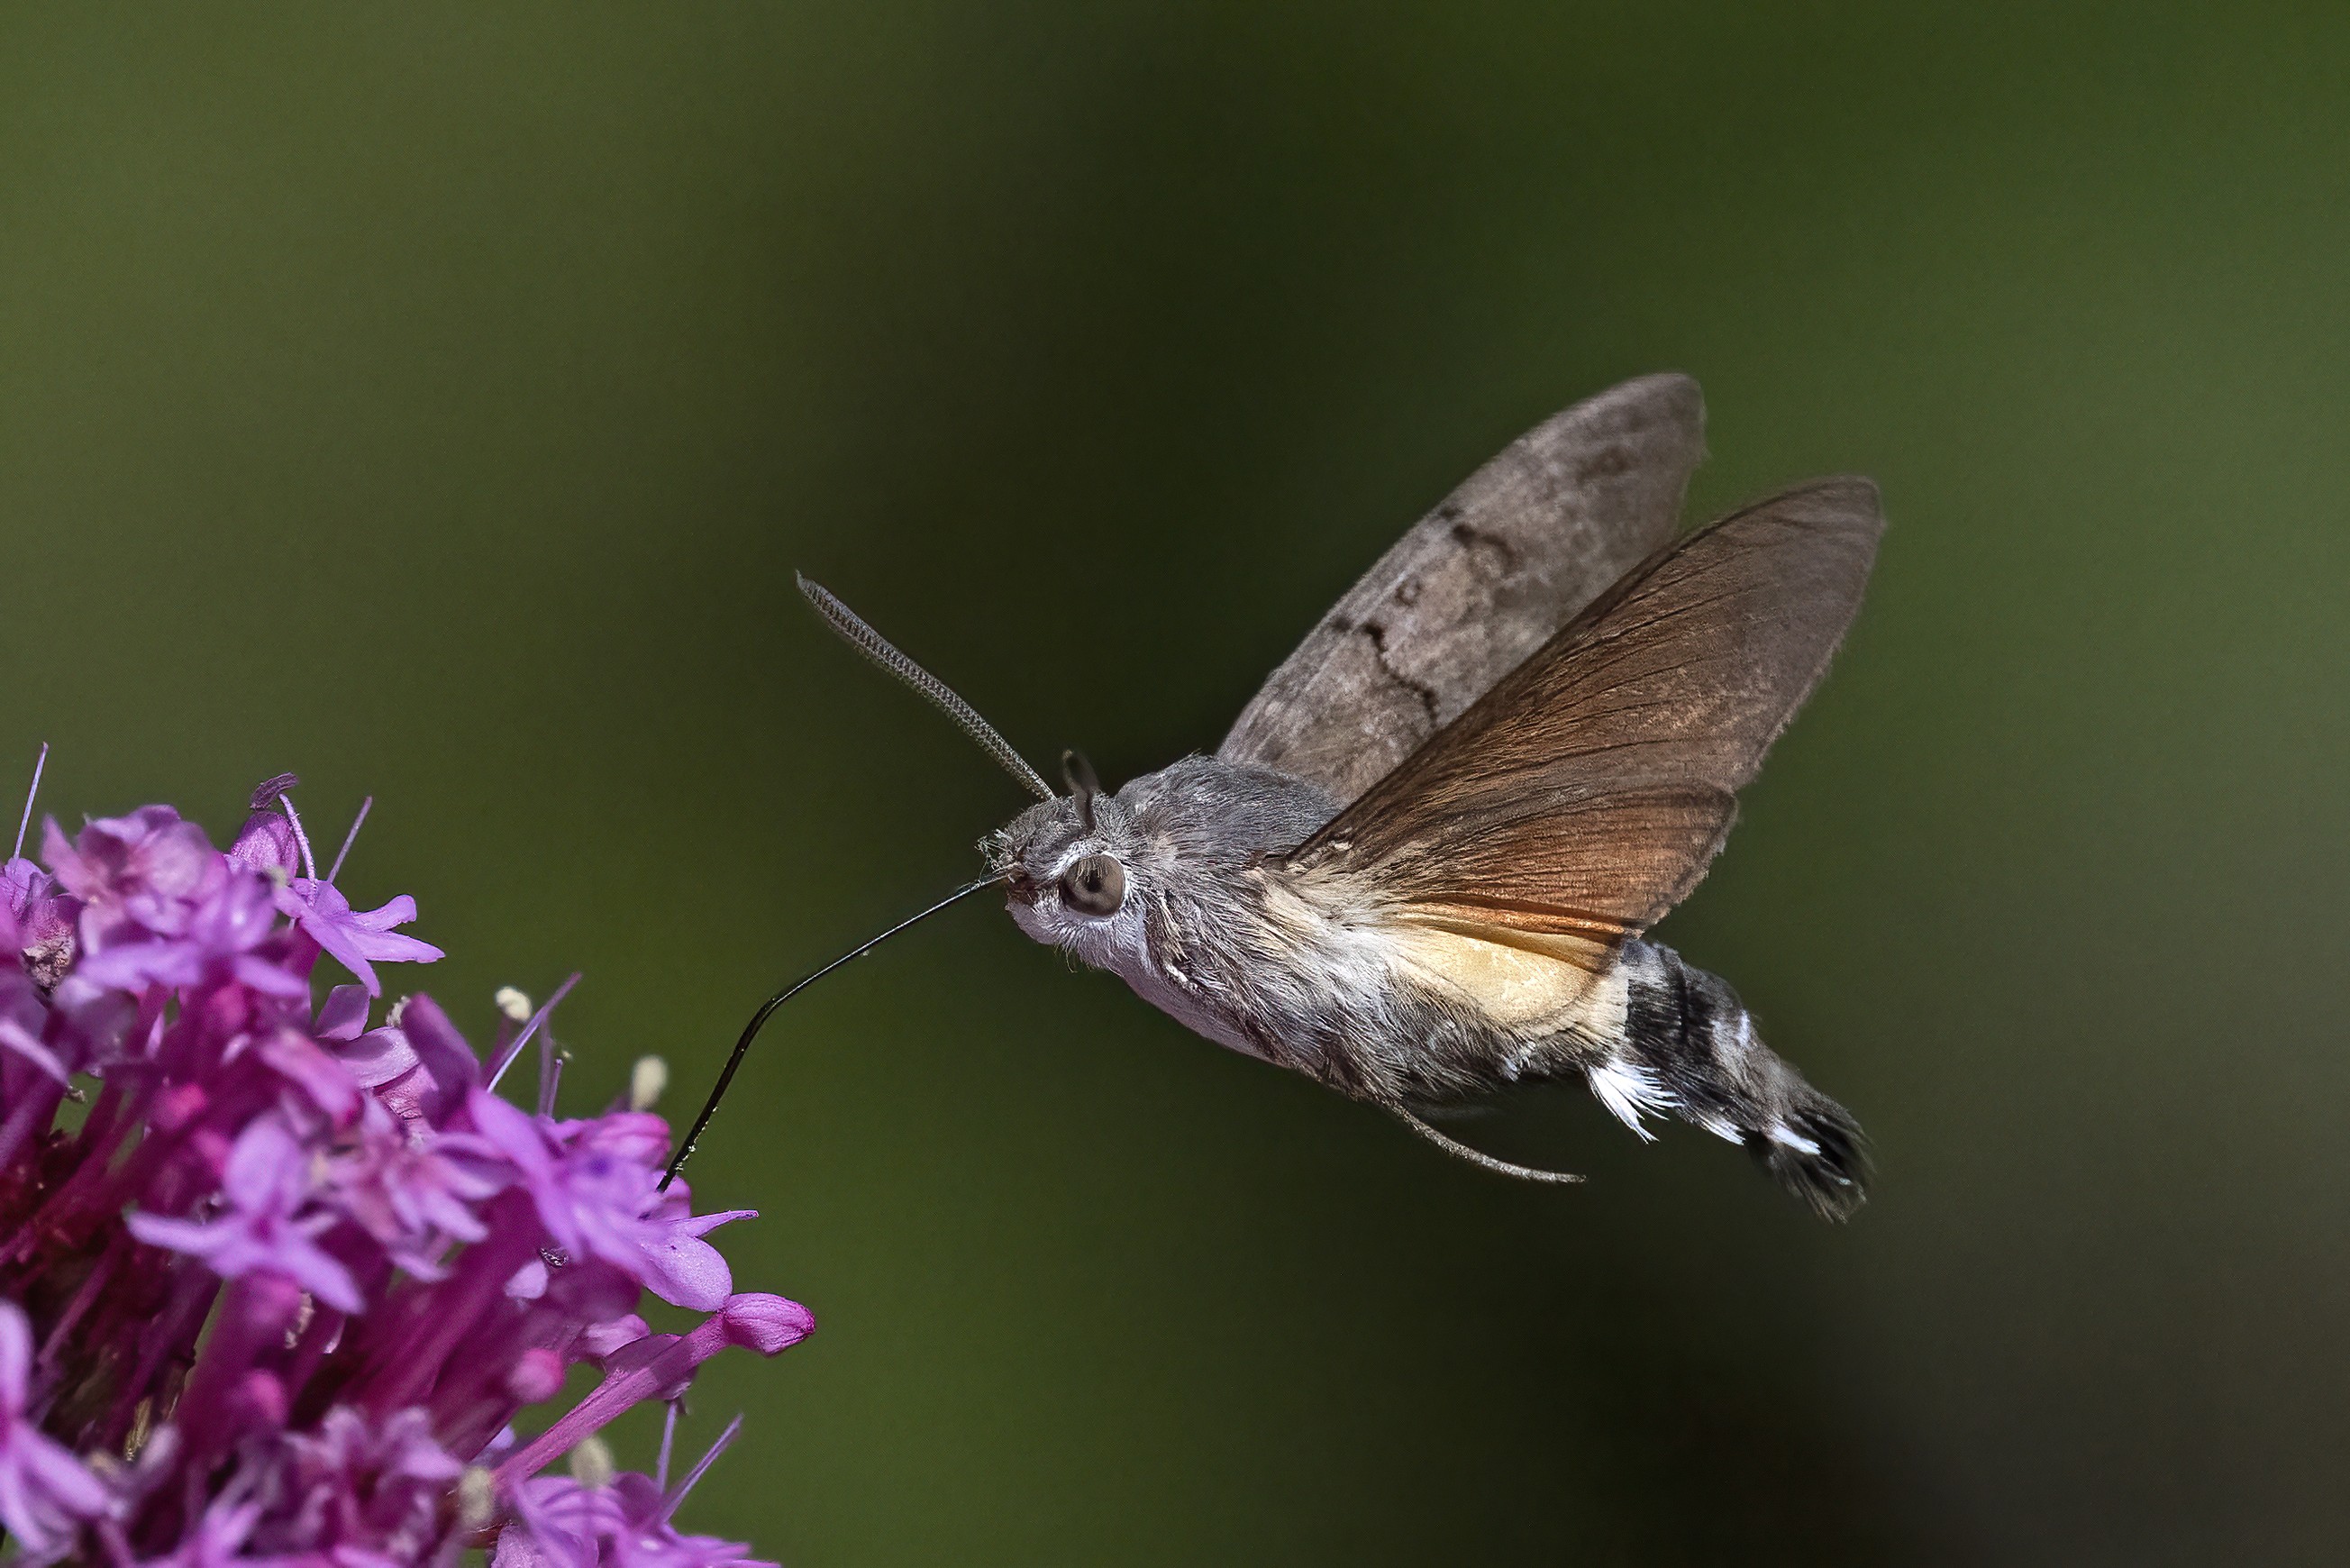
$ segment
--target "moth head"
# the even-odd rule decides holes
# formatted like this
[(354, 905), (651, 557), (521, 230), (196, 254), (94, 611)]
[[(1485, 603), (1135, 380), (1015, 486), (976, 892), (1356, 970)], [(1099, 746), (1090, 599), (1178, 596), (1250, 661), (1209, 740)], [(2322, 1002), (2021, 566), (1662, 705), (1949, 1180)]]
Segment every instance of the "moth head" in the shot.
[(1076, 949), (1089, 957), (1107, 946), (1119, 945), (1139, 927), (1138, 896), (1153, 876), (1150, 847), (1129, 805), (1101, 789), (1083, 758), (1072, 753), (1064, 762), (1069, 793), (1034, 805), (982, 844), (990, 873), (1003, 877), (1013, 915), (1024, 930), (1040, 941)]

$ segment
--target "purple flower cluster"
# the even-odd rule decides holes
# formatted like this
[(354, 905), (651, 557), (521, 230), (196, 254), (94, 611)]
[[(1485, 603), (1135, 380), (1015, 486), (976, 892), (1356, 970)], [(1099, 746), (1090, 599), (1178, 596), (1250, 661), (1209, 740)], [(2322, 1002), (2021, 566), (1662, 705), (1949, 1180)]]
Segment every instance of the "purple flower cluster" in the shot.
[[(491, 1545), (498, 1565), (708, 1567), (743, 1561), (744, 1546), (679, 1531), (678, 1504), (735, 1428), (674, 1485), (667, 1473), (680, 1404), (700, 1365), (730, 1345), (775, 1355), (813, 1330), (806, 1309), (777, 1296), (738, 1292), (708, 1232), (749, 1211), (693, 1214), (684, 1184), (660, 1185), (669, 1129), (647, 1106), (650, 1070), (604, 1116), (556, 1120), (549, 1009), (507, 1003), (488, 1068), (436, 1004), (416, 994), (377, 1012), (380, 965), (432, 961), (440, 950), (399, 930), (416, 918), (408, 897), (360, 912), (316, 865), (283, 776), (256, 790), (250, 816), (225, 854), (172, 808), (153, 805), (67, 834), (46, 821), (39, 866), (16, 853), (0, 868), (0, 935), (18, 961), (0, 964), (0, 1525), (25, 1560), (199, 1565), (442, 1563)], [(616, 1473), (597, 1431), (646, 1399), (668, 1402), (668, 1424), (654, 1474)], [(535, 1035), (543, 1079), (535, 1113), (515, 1107), (491, 1090)], [(646, 1293), (702, 1317), (682, 1334), (654, 1333), (638, 1311)], [(601, 1380), (567, 1412), (530, 1418), (584, 1365)], [(356, 977), (313, 1003), (313, 970), (324, 955)]]

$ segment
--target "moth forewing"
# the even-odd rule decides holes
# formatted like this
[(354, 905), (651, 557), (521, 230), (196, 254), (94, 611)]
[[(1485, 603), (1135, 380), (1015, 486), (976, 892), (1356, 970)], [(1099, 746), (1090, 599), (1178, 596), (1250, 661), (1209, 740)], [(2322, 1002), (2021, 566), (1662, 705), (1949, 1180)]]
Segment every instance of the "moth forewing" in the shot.
[(1469, 706), (1583, 607), (1672, 537), (1690, 476), (1703, 454), (1704, 404), (1695, 381), (1667, 373), (1634, 379), (1560, 412), (1519, 438), (1464, 482), (1375, 563), (1271, 676), (1234, 724), (1217, 753), (1226, 761), (1273, 767), (1349, 802)]

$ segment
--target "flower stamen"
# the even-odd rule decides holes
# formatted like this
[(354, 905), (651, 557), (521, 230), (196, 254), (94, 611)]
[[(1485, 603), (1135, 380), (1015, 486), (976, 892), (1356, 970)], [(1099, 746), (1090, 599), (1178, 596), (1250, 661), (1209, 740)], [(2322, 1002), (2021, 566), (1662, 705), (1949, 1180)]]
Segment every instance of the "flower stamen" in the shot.
[(365, 797), (325, 878), (329, 884), (335, 881), (372, 805), (372, 794)]
[(22, 857), (24, 843), (26, 835), (49, 749), (47, 742), (42, 742), (11, 857), (13, 860)]
[(288, 793), (281, 792), (276, 798), (285, 812), (291, 826), (301, 852), (306, 877), (316, 882), (317, 870), (312, 850), (300, 819)]
[(519, 1033), (504, 1046), (492, 1064), (484, 1086), (494, 1091), (504, 1074), (538, 1029), (544, 1026), (550, 1014), (582, 977), (575, 971), (535, 1012)]
[(664, 1523), (672, 1517), (690, 1493), (718, 1459), (740, 1434), (744, 1417), (738, 1413), (675, 1488), (666, 1491), (665, 1505), (660, 1517)]

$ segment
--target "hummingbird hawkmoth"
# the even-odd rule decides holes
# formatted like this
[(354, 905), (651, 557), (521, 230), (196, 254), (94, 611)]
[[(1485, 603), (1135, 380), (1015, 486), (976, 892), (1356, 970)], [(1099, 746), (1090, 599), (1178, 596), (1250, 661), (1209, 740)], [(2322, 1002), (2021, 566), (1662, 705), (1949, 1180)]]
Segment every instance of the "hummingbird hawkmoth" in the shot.
[[(1544, 421), (1482, 468), (1383, 556), (1273, 673), (1218, 747), (1106, 791), (1073, 753), (1058, 794), (967, 704), (806, 578), (803, 591), (844, 636), (953, 716), (1040, 799), (981, 845), (989, 875), (954, 896), (1000, 886), (1023, 932), (1126, 980), (1138, 994), (1201, 1035), (1383, 1108), (1421, 1137), (1486, 1168), (1534, 1180), (1576, 1180), (1487, 1157), (1431, 1127), (1421, 1114), (1536, 1080), (1577, 1078), (1644, 1139), (1646, 1116), (1668, 1112), (1744, 1147), (1789, 1190), (1831, 1219), (1847, 1217), (1864, 1199), (1866, 1148), (1854, 1118), (1764, 1045), (1731, 986), (1643, 935), (1700, 881), (1735, 817), (1735, 795), (1821, 675), (1856, 610), (1883, 525), (1875, 485), (1858, 477), (1815, 480), (1674, 538), (1687, 483), (1703, 451), (1703, 400), (1691, 379), (1665, 374), (1629, 381)], [(729, 1078), (757, 1027), (789, 992), (762, 1009), (725, 1071)]]

